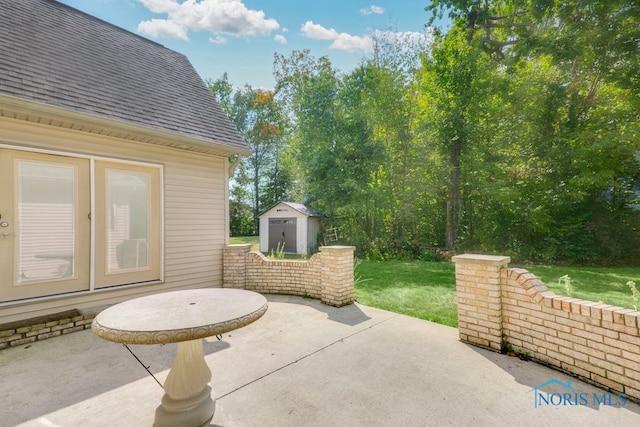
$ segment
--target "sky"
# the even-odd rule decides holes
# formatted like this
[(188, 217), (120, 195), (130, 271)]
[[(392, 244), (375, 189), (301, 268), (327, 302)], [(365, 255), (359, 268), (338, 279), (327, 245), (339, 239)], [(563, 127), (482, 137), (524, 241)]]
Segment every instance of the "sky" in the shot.
[(372, 47), (372, 36), (389, 38), (402, 37), (430, 37), (425, 25), (430, 15), (424, 9), (430, 0), (172, 0), (58, 0), (65, 4), (161, 44), (186, 56), (203, 79), (219, 79), (226, 71), (230, 83), (238, 88), (248, 84), (255, 88), (269, 89), (274, 87), (273, 68), (274, 53), (289, 56), (292, 51), (309, 49), (313, 57), (328, 56), (333, 66), (345, 74), (354, 69), (364, 57), (370, 55)]

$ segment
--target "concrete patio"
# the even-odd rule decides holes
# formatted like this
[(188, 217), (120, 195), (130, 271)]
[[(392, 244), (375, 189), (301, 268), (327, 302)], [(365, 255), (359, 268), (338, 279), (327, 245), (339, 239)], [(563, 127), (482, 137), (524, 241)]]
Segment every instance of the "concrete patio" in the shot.
[[(312, 299), (270, 295), (268, 312), (254, 324), (224, 335), (221, 342), (214, 338), (205, 341), (206, 359), (213, 373), (212, 383), (217, 395), (217, 407), (211, 426), (513, 426), (640, 426), (640, 406), (631, 402), (616, 406), (593, 403), (592, 395), (603, 396), (605, 391), (535, 363), (487, 351), (461, 343), (456, 329), (356, 304), (340, 308), (330, 307)], [(0, 426), (151, 426), (163, 390), (123, 345), (102, 340), (87, 330), (44, 341), (0, 351)], [(161, 346), (129, 346), (158, 380), (163, 383), (173, 360), (176, 344)], [(550, 381), (558, 383), (544, 386), (545, 393), (585, 397), (568, 399), (581, 404), (536, 404), (537, 387)], [(557, 385), (571, 380), (570, 389)], [(621, 403), (614, 394), (609, 403)]]

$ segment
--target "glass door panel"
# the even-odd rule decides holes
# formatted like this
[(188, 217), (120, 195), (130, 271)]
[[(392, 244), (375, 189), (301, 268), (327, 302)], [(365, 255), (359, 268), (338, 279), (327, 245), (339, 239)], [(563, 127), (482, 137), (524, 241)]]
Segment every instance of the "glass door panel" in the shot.
[(148, 237), (149, 233), (148, 206), (149, 183), (150, 179), (149, 173), (106, 170), (107, 180), (108, 202), (107, 206), (108, 216), (107, 242), (108, 260), (107, 274), (119, 273), (128, 270), (148, 268)]
[(0, 301), (8, 301), (25, 298), (44, 296), (89, 289), (90, 222), (89, 218), (90, 204), (89, 164), (88, 160), (10, 150), (0, 149), (0, 181), (7, 184), (0, 191)]
[(105, 195), (96, 199), (96, 227), (98, 231), (98, 243), (96, 249), (96, 287), (110, 286), (156, 280), (160, 280), (160, 266), (159, 262), (160, 244), (159, 170), (149, 167), (111, 163), (96, 160), (96, 180), (97, 194)]
[(20, 226), (16, 237), (17, 255), (17, 269), (19, 273), (16, 279), (18, 284), (47, 280), (66, 279), (76, 276), (75, 245), (77, 219), (75, 213), (77, 204), (75, 199), (76, 175), (75, 166), (26, 161), (17, 161), (17, 222)]

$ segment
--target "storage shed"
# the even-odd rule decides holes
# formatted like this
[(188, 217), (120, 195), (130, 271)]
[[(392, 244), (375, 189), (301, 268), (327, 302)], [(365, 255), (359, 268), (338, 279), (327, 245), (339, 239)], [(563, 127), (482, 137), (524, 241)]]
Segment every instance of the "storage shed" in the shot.
[(282, 250), (284, 244), (284, 252), (288, 253), (307, 254), (316, 247), (321, 215), (304, 204), (282, 201), (264, 212), (259, 216), (260, 224), (260, 251), (265, 252)]

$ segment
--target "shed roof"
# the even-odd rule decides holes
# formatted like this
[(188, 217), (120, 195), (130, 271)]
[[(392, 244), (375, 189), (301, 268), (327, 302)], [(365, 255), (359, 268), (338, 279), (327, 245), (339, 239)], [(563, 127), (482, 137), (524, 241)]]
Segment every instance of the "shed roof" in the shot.
[(185, 137), (206, 144), (229, 147), (231, 151), (248, 153), (247, 145), (186, 57), (161, 45), (53, 0), (0, 0), (0, 98), (8, 99), (15, 98), (34, 102), (100, 118)]
[(317, 211), (314, 210), (306, 205), (298, 203), (292, 202), (281, 201), (262, 212), (258, 216), (262, 216), (278, 206), (283, 204), (288, 206), (293, 209), (309, 217), (322, 217), (323, 215)]

